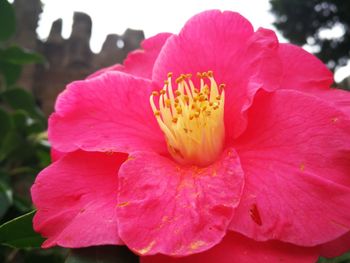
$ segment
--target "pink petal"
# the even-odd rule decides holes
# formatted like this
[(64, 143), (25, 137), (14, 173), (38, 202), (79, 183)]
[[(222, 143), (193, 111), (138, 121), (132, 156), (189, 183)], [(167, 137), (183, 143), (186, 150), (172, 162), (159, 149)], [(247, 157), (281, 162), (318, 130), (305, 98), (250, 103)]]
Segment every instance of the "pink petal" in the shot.
[(349, 175), (350, 163), (350, 143), (348, 139), (350, 134), (350, 121), (348, 116), (321, 100), (311, 96), (291, 90), (281, 90), (271, 93), (261, 92), (256, 99), (248, 115), (249, 125), (244, 135), (236, 141), (236, 148), (241, 159), (246, 178), (245, 190), (238, 211), (231, 224), (231, 228), (256, 240), (262, 240), (275, 239), (300, 245), (309, 246), (317, 245), (331, 240), (347, 232), (350, 228), (350, 179)]
[(243, 185), (243, 176), (237, 156), (233, 150), (229, 150), (215, 163), (205, 168), (201, 168), (194, 166), (181, 166), (170, 159), (161, 156), (154, 153), (140, 152), (132, 154), (122, 166), (119, 173), (118, 220), (119, 234), (128, 247), (137, 253), (143, 255), (149, 255), (159, 253), (170, 254), (176, 256), (182, 256), (204, 251), (221, 241), (232, 218), (234, 209), (238, 204)]
[(246, 125), (243, 115), (243, 111), (248, 108), (256, 91), (261, 88), (272, 90), (278, 87), (281, 68), (278, 53), (278, 40), (271, 30), (259, 29), (255, 34), (249, 21), (237, 13), (227, 11), (222, 13), (218, 9), (201, 13), (193, 17), (184, 27), (178, 36), (173, 36), (168, 39), (160, 53), (154, 66), (153, 79), (160, 85), (166, 77), (168, 72), (173, 72), (175, 77), (182, 73), (190, 73), (195, 76), (197, 72), (212, 70), (217, 83), (226, 83), (225, 93), (226, 99), (225, 112), (226, 138), (236, 137), (243, 131)]
[(300, 247), (289, 244), (276, 241), (258, 242), (233, 232), (229, 232), (221, 243), (209, 250), (202, 253), (182, 258), (173, 258), (161, 255), (141, 257), (140, 262), (143, 263), (220, 263), (274, 263), (280, 262), (287, 263), (315, 263), (319, 255), (317, 249)]
[(331, 87), (323, 89), (316, 87), (314, 88), (310, 88), (306, 90), (302, 90), (302, 92), (305, 92), (311, 95), (321, 99), (325, 102), (339, 110), (342, 110), (345, 114), (350, 115), (350, 92), (336, 88)]
[(82, 149), (88, 151), (103, 151), (126, 152), (133, 150), (141, 150), (161, 152), (167, 152), (163, 134), (160, 130), (149, 104), (149, 97), (152, 91), (152, 87), (150, 82), (143, 79), (133, 78), (132, 76), (117, 72), (109, 72), (98, 77), (87, 80), (74, 82), (68, 86), (66, 90), (60, 94), (56, 104), (56, 112), (50, 117), (49, 124), (49, 139), (55, 149), (64, 152), (69, 152), (78, 149)]
[(141, 46), (143, 50), (138, 50), (130, 53), (127, 58), (124, 62), (125, 67), (123, 71), (130, 74), (144, 78), (151, 79), (154, 64), (163, 46), (166, 41), (172, 34), (168, 33), (163, 33), (155, 36), (144, 41)]
[(292, 89), (296, 89), (307, 92), (307, 90), (316, 87), (319, 89), (328, 89), (332, 85), (333, 81), (333, 74), (318, 58), (304, 50), (300, 47), (290, 44), (280, 44), (279, 49), (279, 55), (281, 59), (283, 68), (283, 76), (281, 84), (281, 88)]
[(89, 75), (86, 79), (89, 79), (97, 77), (105, 73), (112, 71), (118, 71), (123, 72), (124, 70), (124, 66), (121, 64), (116, 64), (111, 66), (110, 66), (100, 69), (97, 71)]
[(343, 90), (335, 88), (323, 89), (315, 89), (317, 88), (310, 90), (310, 94), (311, 94), (323, 100), (329, 104), (340, 110), (344, 111), (346, 114), (350, 115), (350, 92), (348, 91)]
[(51, 161), (54, 162), (58, 160), (63, 157), (66, 153), (55, 150), (57, 149), (52, 148), (50, 149)]
[(154, 63), (159, 54), (160, 51), (165, 42), (171, 35), (170, 33), (160, 33), (153, 37), (144, 40), (141, 44), (141, 49), (134, 51), (129, 53), (126, 59), (122, 65), (118, 64), (102, 69), (90, 75), (88, 78), (92, 78), (100, 75), (106, 72), (111, 71), (119, 71), (131, 74), (142, 78), (151, 79), (152, 72)]
[(295, 89), (312, 95), (322, 99), (328, 103), (350, 114), (350, 96), (348, 91), (332, 88), (331, 87), (334, 81), (332, 72), (317, 58), (311, 54), (299, 47), (291, 44), (281, 44), (279, 47), (279, 53), (283, 66), (283, 76), (281, 84), (281, 87), (285, 89)]
[(33, 223), (35, 231), (39, 232), (48, 239), (42, 244), (45, 248), (57, 245), (72, 248), (111, 244), (115, 245), (123, 243), (118, 234), (118, 226), (116, 216), (117, 188), (118, 188), (117, 175), (118, 170), (122, 162), (126, 159), (127, 155), (116, 153), (112, 154), (79, 152), (67, 153), (64, 157), (58, 160), (42, 171), (38, 176), (31, 190), (33, 202), (37, 210)]
[(321, 255), (328, 258), (331, 258), (339, 256), (347, 252), (350, 252), (350, 232), (347, 232), (347, 233), (340, 237), (327, 243), (321, 245), (320, 247), (321, 251)]

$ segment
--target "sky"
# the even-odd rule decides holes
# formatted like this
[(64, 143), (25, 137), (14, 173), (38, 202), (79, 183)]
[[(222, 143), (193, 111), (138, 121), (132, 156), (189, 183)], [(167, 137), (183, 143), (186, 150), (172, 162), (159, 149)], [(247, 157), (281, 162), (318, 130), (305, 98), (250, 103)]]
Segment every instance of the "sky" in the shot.
[[(79, 11), (84, 12), (90, 15), (93, 21), (92, 36), (90, 45), (93, 52), (98, 53), (105, 39), (108, 34), (123, 34), (127, 28), (138, 29), (143, 30), (147, 38), (161, 32), (165, 32), (178, 33), (181, 28), (187, 20), (195, 14), (208, 9), (232, 10), (240, 13), (248, 19), (253, 25), (255, 29), (262, 27), (276, 30), (273, 26), (274, 17), (269, 11), (270, 7), (269, 0), (97, 0), (42, 0), (44, 5), (37, 33), (41, 39), (47, 38), (51, 27), (52, 22), (59, 18), (63, 18), (63, 37), (68, 38), (71, 32), (72, 20), (74, 11)], [(350, 62), (348, 66), (336, 72), (335, 79), (338, 81), (350, 74)], [(277, 32), (280, 42), (286, 42), (286, 40)]]
[(63, 35), (65, 38), (69, 37), (72, 23), (73, 11), (82, 11), (90, 15), (93, 21), (91, 47), (94, 52), (99, 51), (107, 34), (113, 33), (122, 34), (126, 28), (140, 29), (144, 31), (147, 38), (161, 32), (166, 32), (177, 33), (186, 21), (195, 14), (205, 10), (211, 9), (232, 10), (237, 11), (249, 19), (256, 28), (260, 26), (268, 28), (272, 28), (273, 17), (268, 11), (270, 7), (268, 0), (162, 0), (100, 0), (96, 1), (92, 0), (42, 0), (44, 6), (44, 10), (39, 23), (38, 33), (40, 37), (44, 39), (48, 36), (52, 22), (59, 18), (63, 18)]

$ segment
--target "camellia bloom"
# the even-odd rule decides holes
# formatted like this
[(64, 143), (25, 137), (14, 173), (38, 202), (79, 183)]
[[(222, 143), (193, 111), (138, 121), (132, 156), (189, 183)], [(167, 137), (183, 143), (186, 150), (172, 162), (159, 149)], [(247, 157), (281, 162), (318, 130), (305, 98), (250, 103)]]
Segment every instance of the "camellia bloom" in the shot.
[(329, 87), (333, 82), (332, 74), (319, 60), (298, 47), (288, 44), (280, 44), (272, 31), (260, 28), (255, 33), (250, 23), (237, 13), (214, 11), (202, 12), (189, 20), (178, 35), (160, 34), (143, 42), (142, 49), (131, 53), (123, 64), (99, 71), (85, 80), (72, 82), (58, 98), (55, 109), (49, 121), (49, 139), (54, 150), (54, 162), (39, 174), (32, 188), (32, 197), (37, 210), (34, 220), (34, 229), (47, 238), (42, 247), (62, 246), (72, 248), (100, 245), (125, 245), (142, 257), (140, 262), (315, 262), (320, 255), (336, 256), (350, 249), (350, 110), (350, 93)]

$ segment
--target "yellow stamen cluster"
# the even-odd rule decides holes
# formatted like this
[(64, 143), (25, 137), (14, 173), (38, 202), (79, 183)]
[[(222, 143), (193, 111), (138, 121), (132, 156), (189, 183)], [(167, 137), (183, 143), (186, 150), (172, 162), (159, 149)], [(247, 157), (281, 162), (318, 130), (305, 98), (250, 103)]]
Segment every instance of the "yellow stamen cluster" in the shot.
[[(165, 135), (169, 151), (175, 160), (183, 164), (194, 164), (202, 166), (208, 165), (214, 161), (222, 151), (225, 136), (224, 117), (224, 101), (225, 97), (224, 88), (224, 84), (218, 85), (214, 79), (212, 71), (201, 73), (197, 73), (200, 88), (196, 88), (191, 79), (192, 74), (181, 74), (175, 81), (175, 83), (172, 82), (172, 73), (168, 73), (168, 78), (165, 82), (163, 89), (160, 92), (154, 91), (150, 97), (150, 103), (155, 116), (161, 129)], [(173, 84), (177, 84), (177, 89), (173, 89)], [(158, 104), (154, 99), (159, 96)]]

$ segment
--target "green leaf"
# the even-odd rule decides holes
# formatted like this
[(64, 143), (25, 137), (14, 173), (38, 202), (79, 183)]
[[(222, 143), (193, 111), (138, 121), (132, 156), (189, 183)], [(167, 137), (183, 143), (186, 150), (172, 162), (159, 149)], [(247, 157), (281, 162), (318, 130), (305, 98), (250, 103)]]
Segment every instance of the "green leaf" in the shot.
[(318, 261), (316, 262), (319, 263), (349, 263), (350, 261), (350, 252), (345, 254), (344, 254), (341, 256), (334, 258), (326, 258), (320, 257)]
[(15, 31), (15, 22), (16, 24), (15, 17), (15, 13), (13, 8), (11, 4), (6, 0), (0, 0), (0, 41), (3, 41), (8, 39), (12, 36)]
[(35, 52), (15, 46), (12, 46), (8, 48), (3, 50), (0, 50), (0, 61), (17, 65), (31, 64), (34, 63), (41, 63), (45, 62), (45, 60), (43, 56)]
[(31, 117), (29, 113), (27, 111), (23, 110), (19, 109), (21, 110), (16, 110), (12, 112), (12, 123), (13, 123), (16, 130), (18, 132), (26, 137), (32, 134), (32, 136), (38, 136), (40, 135), (36, 135), (45, 131), (46, 127), (40, 117), (39, 119)]
[(22, 70), (22, 66), (4, 62), (0, 60), (0, 72), (3, 75), (7, 86), (13, 85), (19, 78), (21, 74)]
[(12, 194), (12, 190), (6, 185), (0, 182), (0, 219), (4, 216), (8, 209), (12, 204), (13, 200)]
[(2, 144), (0, 150), (0, 161), (1, 161), (8, 157), (9, 153), (10, 154), (21, 144), (22, 140), (21, 136), (15, 131), (12, 128), (12, 131), (8, 133), (7, 134), (2, 140)]
[(23, 260), (19, 260), (14, 262), (12, 261), (12, 263), (18, 262), (33, 263), (63, 263), (65, 259), (66, 255), (68, 251), (64, 249), (56, 247), (57, 248), (45, 249), (40, 249), (23, 251), (19, 252), (23, 255), (24, 254), (23, 258), (20, 258)]
[(35, 100), (32, 94), (25, 90), (20, 88), (13, 88), (5, 91), (1, 94), (1, 98), (10, 105), (13, 109), (18, 110), (23, 110), (34, 116), (42, 118), (42, 114), (41, 113), (38, 109), (35, 103)]
[(0, 226), (0, 242), (1, 244), (17, 248), (39, 248), (43, 241), (43, 238), (39, 234), (35, 233), (32, 227), (32, 221), (35, 211), (26, 214), (7, 222)]
[(36, 107), (34, 98), (31, 93), (25, 90), (18, 88), (14, 88), (4, 91), (1, 95), (1, 96), (5, 102), (6, 101), (13, 109), (21, 109), (30, 112)]
[(21, 197), (17, 195), (14, 195), (13, 198), (13, 204), (16, 209), (21, 213), (26, 213), (31, 210), (32, 210), (32, 206), (31, 202), (26, 199)]
[(48, 149), (46, 150), (39, 150), (39, 148), (36, 152), (36, 156), (37, 155), (40, 162), (40, 167), (44, 168), (48, 166), (51, 162), (51, 157), (50, 153)]
[(17, 137), (15, 140), (11, 140), (15, 137), (16, 137), (16, 133), (13, 132), (14, 124), (13, 126), (13, 121), (11, 117), (7, 112), (0, 108), (0, 161), (6, 158), (6, 157), (12, 150), (15, 145), (17, 145)]
[(114, 262), (123, 263), (138, 263), (138, 257), (135, 255), (124, 246), (101, 246), (97, 247), (92, 247), (80, 249), (71, 250), (71, 252), (64, 263), (116, 263)]
[(11, 130), (12, 124), (10, 115), (4, 110), (0, 108), (0, 143), (0, 148), (3, 140), (3, 139), (10, 130)]
[(16, 111), (12, 113), (12, 121), (13, 119), (14, 126), (17, 131), (22, 131), (26, 129), (27, 125), (27, 119), (29, 118), (25, 111), (21, 110), (16, 110)]

